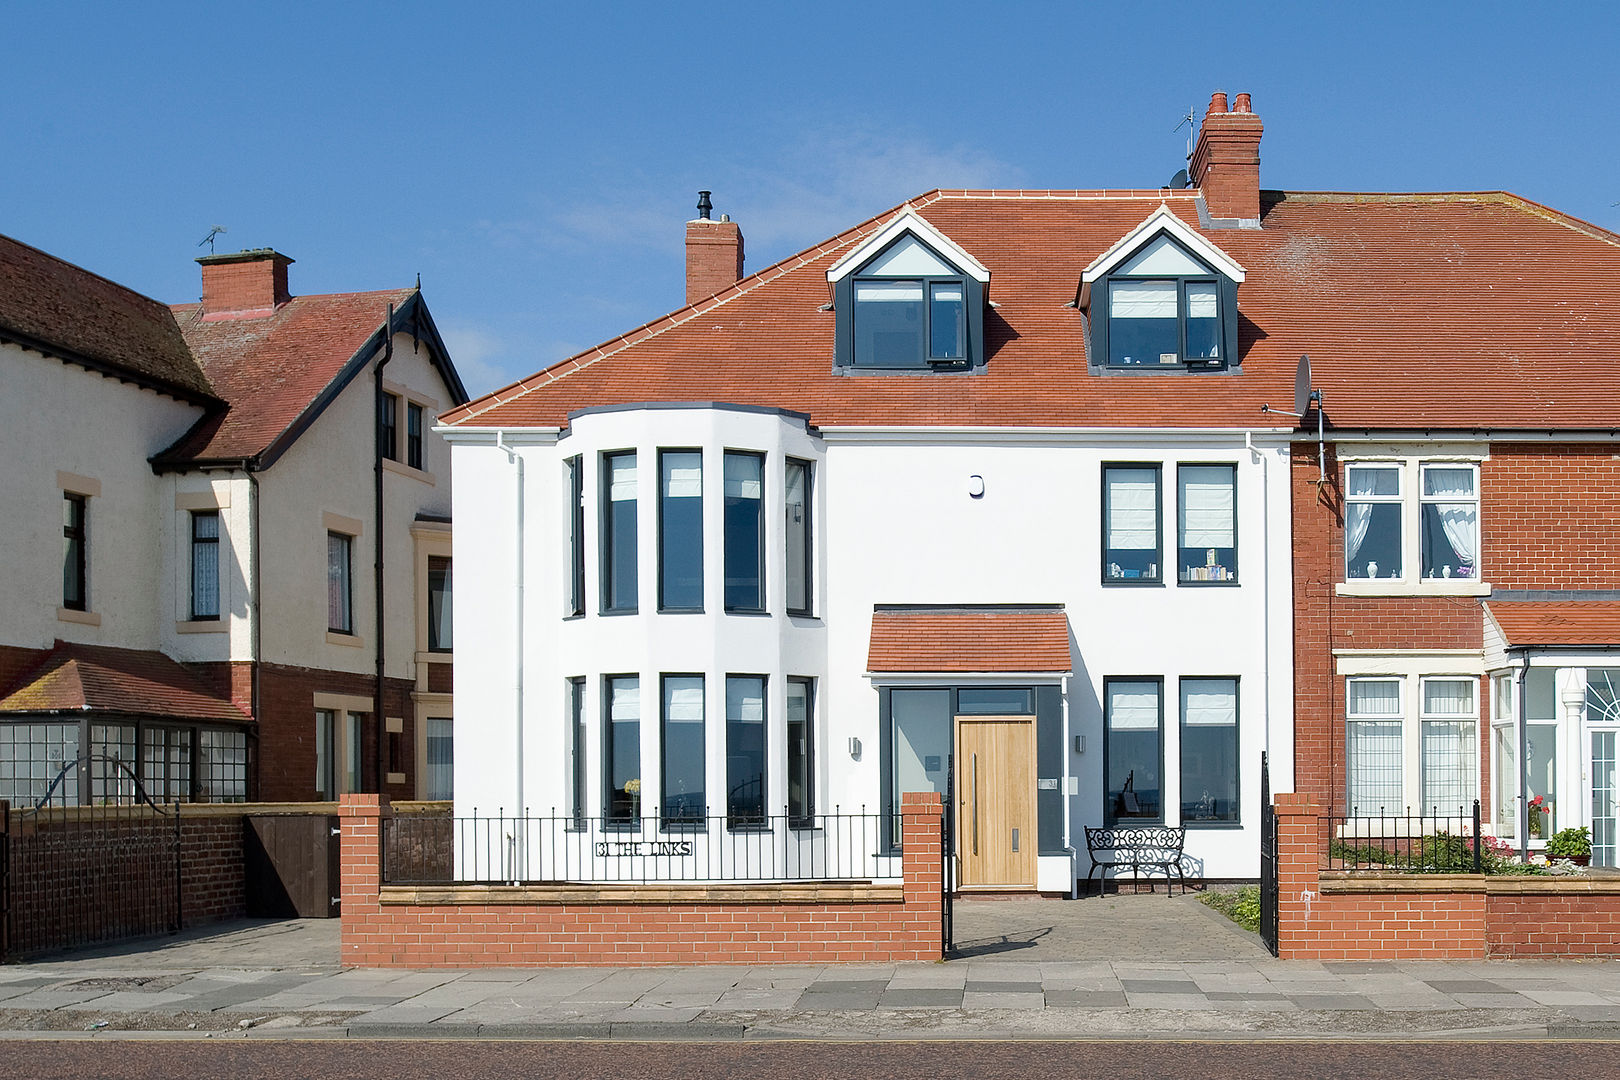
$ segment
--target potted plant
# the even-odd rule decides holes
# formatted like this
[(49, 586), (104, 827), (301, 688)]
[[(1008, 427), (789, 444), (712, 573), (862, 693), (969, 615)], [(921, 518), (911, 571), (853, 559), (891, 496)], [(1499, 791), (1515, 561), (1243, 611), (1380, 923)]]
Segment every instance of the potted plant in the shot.
[(1548, 817), (1552, 812), (1552, 804), (1542, 795), (1537, 795), (1529, 801), (1529, 837), (1538, 839), (1544, 836)]
[(1549, 838), (1546, 847), (1547, 859), (1566, 859), (1576, 865), (1589, 865), (1591, 846), (1588, 826), (1562, 829)]

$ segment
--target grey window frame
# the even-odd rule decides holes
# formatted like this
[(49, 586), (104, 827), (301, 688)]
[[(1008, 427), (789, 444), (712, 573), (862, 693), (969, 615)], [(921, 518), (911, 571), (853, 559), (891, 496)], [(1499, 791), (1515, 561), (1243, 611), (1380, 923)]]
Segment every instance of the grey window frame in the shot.
[[(1104, 825), (1115, 828), (1122, 821), (1132, 824), (1152, 825), (1167, 823), (1165, 740), (1165, 697), (1163, 676), (1130, 675), (1126, 676), (1105, 676), (1103, 683), (1103, 765)], [(1157, 729), (1159, 772), (1159, 814), (1153, 818), (1142, 817), (1118, 818), (1109, 798), (1109, 772), (1112, 743), (1110, 718), (1111, 710), (1111, 697), (1110, 688), (1114, 683), (1154, 683), (1157, 687), (1158, 716)]]
[[(942, 263), (954, 267), (956, 263), (914, 232), (907, 229), (834, 284), (835, 342), (834, 368), (850, 375), (939, 372), (946, 374), (975, 371), (984, 365), (984, 320), (985, 298), (984, 285), (971, 275), (963, 273), (932, 275), (868, 275), (862, 272), (908, 238), (928, 250)], [(857, 283), (915, 281), (921, 282), (924, 325), (921, 330), (918, 362), (906, 365), (858, 364), (856, 354), (858, 307), (855, 299)], [(960, 331), (961, 355), (953, 358), (932, 359), (928, 355), (931, 351), (932, 288), (934, 284), (959, 283), (963, 291)]]
[[(722, 454), (721, 484), (722, 520), (722, 609), (729, 613), (758, 614), (768, 610), (768, 565), (766, 511), (768, 500), (767, 469), (768, 455), (761, 451), (725, 449)], [(731, 545), (728, 514), (729, 506), (725, 486), (727, 482), (725, 464), (731, 458), (750, 458), (757, 461), (761, 488), (758, 504), (758, 516), (755, 544), (757, 560), (758, 604), (750, 606), (732, 604), (729, 598), (733, 553)]]
[[(88, 611), (88, 523), (89, 495), (68, 491), (64, 495), (65, 520), (63, 526), (64, 548), (64, 573), (62, 605), (67, 610)], [(71, 563), (74, 579), (72, 583), (77, 591), (72, 591), (66, 574)]]
[[(599, 602), (602, 614), (624, 615), (637, 613), (639, 609), (639, 537), (641, 521), (639, 493), (642, 465), (635, 449), (603, 452), (600, 459), (602, 465), (599, 486), (601, 503), (600, 578), (601, 586)], [(620, 457), (630, 457), (635, 463), (637, 482), (636, 499), (630, 500), (635, 506), (635, 524), (628, 539), (631, 557), (627, 564), (630, 572), (628, 581), (620, 581), (614, 570), (614, 556), (621, 538), (613, 520), (614, 513), (612, 495), (612, 462)], [(628, 603), (613, 603), (614, 597), (620, 590), (617, 585), (630, 595)]]
[[(222, 517), (218, 509), (190, 511), (188, 517), (190, 528), (190, 594), (189, 621), (218, 621), (221, 617), (221, 568), (220, 561)], [(214, 609), (210, 612), (199, 608), (198, 584), (199, 557), (206, 554), (211, 558), (214, 587)], [(212, 518), (215, 523), (214, 537), (199, 537), (198, 532), (198, 520)]]
[[(1163, 464), (1158, 462), (1134, 462), (1110, 461), (1102, 463), (1101, 484), (1101, 555), (1100, 566), (1101, 584), (1110, 587), (1161, 587), (1165, 585)], [(1110, 495), (1109, 472), (1116, 469), (1152, 470), (1155, 478), (1155, 544), (1157, 573), (1154, 577), (1114, 578), (1109, 576), (1110, 532)]]
[[(702, 672), (660, 672), (658, 702), (659, 742), (659, 795), (658, 818), (661, 832), (704, 830), (709, 810), (708, 799), (710, 794), (707, 781), (708, 747), (708, 700), (706, 675)], [(703, 804), (698, 814), (688, 812), (673, 817), (667, 813), (671, 777), (669, 755), (670, 738), (668, 728), (672, 722), (669, 713), (669, 682), (675, 679), (696, 680), (702, 692), (702, 752), (700, 761)]]
[(586, 608), (585, 583), (586, 558), (584, 529), (585, 523), (584, 472), (582, 455), (576, 455), (564, 460), (568, 472), (567, 487), (569, 495), (570, 548), (569, 585), (570, 592), (568, 612), (569, 616), (584, 616)]
[[(1158, 230), (1147, 236), (1130, 252), (1118, 260), (1118, 265), (1124, 266), (1163, 236), (1168, 239), (1186, 256), (1205, 268), (1208, 273), (1183, 275), (1155, 274), (1108, 274), (1093, 286), (1089, 321), (1092, 350), (1089, 366), (1095, 372), (1117, 375), (1181, 374), (1216, 371), (1235, 371), (1241, 367), (1238, 332), (1240, 321), (1237, 300), (1237, 283), (1214, 268), (1209, 262), (1164, 230)], [(1111, 287), (1115, 281), (1139, 282), (1174, 281), (1178, 282), (1178, 343), (1180, 362), (1174, 365), (1147, 364), (1115, 365), (1111, 359), (1110, 325)], [(1219, 358), (1202, 358), (1189, 363), (1186, 353), (1186, 284), (1215, 282), (1217, 294), (1217, 314), (1222, 354)]]
[[(707, 489), (707, 466), (700, 447), (660, 447), (656, 455), (657, 477), (657, 537), (657, 609), (660, 613), (699, 614), (703, 613), (706, 582), (703, 491)], [(699, 602), (696, 606), (670, 606), (666, 600), (666, 532), (669, 496), (664, 472), (666, 458), (673, 454), (696, 455), (699, 461), (700, 477), (700, 494), (696, 499), (699, 525), (696, 556)]]
[(1236, 771), (1234, 778), (1234, 814), (1231, 818), (1211, 819), (1187, 819), (1183, 810), (1179, 819), (1184, 828), (1203, 829), (1241, 828), (1243, 820), (1242, 806), (1243, 792), (1241, 760), (1242, 750), (1241, 677), (1234, 675), (1182, 676), (1178, 678), (1178, 795), (1182, 806), (1186, 804), (1186, 760), (1187, 754), (1186, 691), (1189, 683), (1228, 682), (1232, 685), (1234, 718), (1232, 733), (1234, 744), (1233, 758)]
[[(1177, 462), (1176, 473), (1176, 493), (1177, 511), (1176, 534), (1176, 586), (1209, 587), (1235, 587), (1241, 583), (1240, 566), (1240, 519), (1238, 497), (1238, 469), (1236, 463), (1220, 462), (1193, 462)], [(1231, 469), (1233, 561), (1232, 575), (1229, 579), (1217, 581), (1200, 581), (1182, 578), (1181, 556), (1185, 510), (1183, 501), (1182, 470), (1192, 468), (1227, 468)]]
[[(813, 615), (815, 603), (815, 588), (814, 471), (814, 463), (807, 459), (787, 457), (784, 464), (783, 481), (784, 505), (784, 548), (795, 527), (792, 522), (786, 521), (787, 504), (786, 497), (789, 486), (787, 480), (788, 470), (798, 467), (803, 470), (804, 514), (802, 529), (804, 539), (802, 567), (805, 604), (801, 607), (787, 606), (787, 614), (808, 617)], [(785, 586), (785, 600), (790, 593)], [(791, 562), (788, 568), (790, 578), (792, 569)]]
[(784, 796), (788, 828), (799, 830), (815, 828), (816, 752), (816, 678), (812, 676), (800, 676), (788, 675), (785, 680), (789, 689), (796, 684), (805, 687), (806, 714), (804, 718), (801, 789), (803, 794), (803, 805), (795, 806), (792, 797), (795, 756), (792, 718), (784, 708), (784, 724), (785, 738), (784, 755), (786, 767)]
[[(728, 673), (724, 677), (725, 713), (725, 744), (726, 824), (729, 831), (767, 830), (770, 825), (769, 787), (768, 783), (770, 754), (770, 680), (768, 675), (760, 673)], [(759, 720), (761, 744), (759, 750), (759, 781), (758, 814), (733, 813), (732, 796), (735, 788), (731, 771), (734, 727), (747, 722), (731, 715), (731, 685), (734, 680), (757, 681), (760, 690), (761, 716)]]
[(602, 814), (604, 828), (639, 832), (645, 807), (639, 790), (635, 798), (635, 812), (627, 816), (614, 812), (612, 800), (614, 795), (613, 778), (616, 733), (612, 712), (615, 682), (632, 678), (637, 681), (637, 710), (635, 752), (638, 782), (644, 778), (645, 767), (641, 751), (641, 727), (645, 720), (645, 696), (642, 685), (644, 681), (639, 673), (622, 672), (602, 675), (601, 680), (602, 693), (599, 708), (601, 719), (602, 760), (601, 765), (602, 787)]
[(572, 828), (581, 828), (585, 826), (587, 799), (587, 758), (586, 754), (588, 733), (585, 696), (586, 676), (568, 677), (570, 721), (571, 809)]

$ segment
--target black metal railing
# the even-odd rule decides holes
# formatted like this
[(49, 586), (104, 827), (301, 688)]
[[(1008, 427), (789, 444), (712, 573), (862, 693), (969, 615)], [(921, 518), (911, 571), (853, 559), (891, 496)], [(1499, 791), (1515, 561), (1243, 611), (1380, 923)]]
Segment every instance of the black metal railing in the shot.
[(865, 811), (820, 813), (808, 817), (784, 812), (765, 815), (711, 814), (629, 818), (583, 817), (557, 810), (545, 815), (479, 815), (475, 807), (473, 815), (458, 817), (404, 816), (384, 820), (382, 831), (382, 879), (385, 884), (478, 883), (529, 883), (838, 882), (897, 881), (902, 875), (900, 854), (886, 842), (895, 827), (889, 815)]
[(1278, 828), (1276, 812), (1272, 801), (1269, 773), (1269, 754), (1263, 751), (1261, 755), (1260, 778), (1260, 870), (1259, 893), (1260, 909), (1259, 934), (1263, 944), (1273, 956), (1279, 955), (1279, 936), (1278, 932), (1279, 896)]
[(1474, 799), (1471, 810), (1464, 805), (1453, 812), (1443, 812), (1437, 807), (1414, 812), (1409, 808), (1393, 813), (1381, 808), (1373, 815), (1352, 808), (1351, 814), (1329, 818), (1329, 837), (1326, 868), (1330, 870), (1361, 870), (1406, 873), (1482, 873), (1480, 802)]

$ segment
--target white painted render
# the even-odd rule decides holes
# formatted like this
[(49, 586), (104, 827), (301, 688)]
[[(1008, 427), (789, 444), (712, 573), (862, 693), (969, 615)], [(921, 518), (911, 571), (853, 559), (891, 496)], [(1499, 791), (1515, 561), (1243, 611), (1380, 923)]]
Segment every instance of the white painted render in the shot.
[[(1241, 827), (1189, 830), (1187, 850), (1204, 877), (1255, 877), (1258, 872), (1258, 758), (1271, 750), (1274, 790), (1292, 789), (1292, 630), (1288, 445), (1272, 432), (921, 431), (807, 431), (796, 417), (724, 407), (648, 407), (577, 414), (566, 431), (447, 429), (456, 468), (457, 813), (567, 810), (571, 802), (567, 678), (586, 677), (586, 814), (601, 814), (602, 675), (640, 674), (643, 806), (657, 805), (658, 674), (702, 672), (706, 677), (707, 791), (724, 790), (724, 675), (740, 673), (768, 675), (767, 807), (780, 804), (785, 675), (816, 677), (817, 810), (879, 808), (879, 685), (866, 671), (874, 604), (1064, 604), (1073, 636), (1073, 675), (1065, 680), (1064, 772), (1080, 793), (1067, 798), (1065, 832), (1079, 856), (1041, 859), (1040, 887), (1065, 892), (1086, 866), (1081, 826), (1102, 824), (1102, 681), (1105, 676), (1162, 676), (1165, 681), (1165, 806), (1178, 807), (1177, 677), (1236, 676), (1240, 684)], [(1110, 587), (1101, 580), (1101, 478), (1103, 462), (1158, 463), (1163, 467), (1162, 507), (1167, 551), (1174, 545), (1176, 463), (1230, 462), (1238, 472), (1238, 587)], [(656, 452), (660, 447), (703, 449), (706, 604), (701, 614), (657, 614)], [(723, 615), (720, 470), (725, 448), (766, 452), (767, 615)], [(601, 454), (623, 448), (638, 451), (640, 605), (635, 615), (599, 615)], [(782, 463), (786, 455), (814, 462), (814, 617), (785, 614)], [(569, 551), (565, 459), (578, 455), (585, 464), (586, 615), (565, 618)], [(524, 657), (515, 655), (521, 534)], [(516, 458), (522, 461), (524, 516), (518, 523)], [(969, 497), (969, 477), (983, 477), (984, 495)], [(971, 682), (946, 675), (928, 685)]]
[[(37, 649), (50, 647), (55, 639), (141, 649), (158, 648), (162, 622), (154, 616), (163, 606), (166, 576), (153, 571), (167, 562), (161, 538), (174, 503), (165, 480), (156, 476), (146, 459), (176, 441), (202, 413), (200, 407), (9, 344), (0, 343), (0, 431), (4, 432), (6, 459), (0, 478), (0, 598), (0, 644)], [(63, 586), (63, 492), (58, 473), (68, 473), (93, 481), (98, 490), (88, 501), (88, 609), (99, 625), (59, 618)]]

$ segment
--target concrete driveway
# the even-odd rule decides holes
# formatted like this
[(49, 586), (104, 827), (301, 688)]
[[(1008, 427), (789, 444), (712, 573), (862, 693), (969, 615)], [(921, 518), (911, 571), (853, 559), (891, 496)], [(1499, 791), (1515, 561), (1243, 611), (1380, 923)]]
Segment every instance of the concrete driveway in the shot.
[(955, 959), (990, 959), (1044, 962), (1089, 960), (1174, 962), (1272, 959), (1257, 937), (1196, 900), (1196, 895), (1166, 897), (1163, 892), (1135, 894), (1126, 893), (1076, 899), (1010, 899), (958, 900), (955, 905)]

